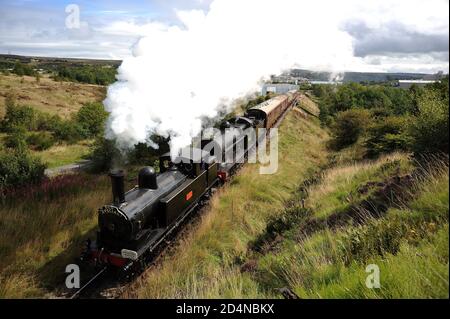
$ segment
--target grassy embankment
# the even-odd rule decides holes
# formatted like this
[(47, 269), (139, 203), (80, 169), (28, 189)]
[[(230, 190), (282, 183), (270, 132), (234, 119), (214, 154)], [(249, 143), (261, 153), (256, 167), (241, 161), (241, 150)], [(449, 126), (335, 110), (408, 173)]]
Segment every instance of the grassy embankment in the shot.
[[(295, 206), (287, 210), (282, 219), (274, 222), (281, 230), (267, 234), (258, 241), (251, 258), (256, 266), (252, 271), (253, 277), (265, 293), (284, 286), (301, 298), (448, 298), (448, 250), (449, 246), (448, 231), (448, 165), (442, 162), (430, 169), (414, 168), (410, 159), (404, 154), (394, 154), (375, 161), (342, 165), (325, 171), (317, 184), (307, 188), (304, 194), (308, 195), (305, 209)], [(365, 270), (369, 264), (376, 264), (380, 270), (380, 289), (368, 289), (365, 284), (368, 274)], [(278, 239), (274, 241), (274, 233)]]
[[(214, 198), (211, 208), (183, 242), (153, 270), (129, 290), (128, 297), (153, 298), (220, 298), (282, 297), (282, 293), (303, 298), (448, 298), (448, 200), (448, 161), (432, 161), (426, 164), (417, 164), (407, 154), (396, 153), (371, 161), (361, 161), (361, 145), (356, 145), (337, 153), (327, 153), (324, 147), (327, 135), (311, 117), (306, 120), (300, 112), (292, 112), (281, 127), (280, 168), (275, 176), (259, 176), (255, 166), (247, 166), (234, 181)], [(376, 264), (380, 270), (381, 289), (366, 288), (366, 266)]]
[[(106, 90), (104, 86), (86, 84), (62, 81), (58, 82), (53, 80), (47, 76), (42, 76), (38, 83), (34, 77), (26, 76), (21, 77), (14, 75), (0, 75), (0, 118), (3, 117), (5, 110), (5, 99), (8, 94), (12, 94), (15, 98), (17, 104), (30, 106), (40, 111), (51, 114), (56, 114), (65, 119), (69, 118), (74, 114), (85, 104), (91, 102), (101, 101), (105, 98)], [(44, 151), (33, 151), (33, 154), (40, 156), (45, 163), (51, 168), (73, 163), (83, 158), (89, 154), (90, 148), (92, 141), (88, 140), (84, 140), (71, 145), (61, 143), (53, 146), (49, 149)], [(0, 134), (0, 147), (5, 137), (5, 134)]]
[(53, 80), (47, 76), (42, 76), (38, 83), (34, 77), (26, 76), (20, 77), (16, 75), (4, 75), (0, 74), (0, 117), (4, 115), (5, 109), (4, 110), (5, 99), (8, 94), (14, 94), (17, 104), (30, 106), (40, 111), (58, 115), (64, 118), (68, 118), (85, 104), (91, 102), (100, 101), (104, 98), (106, 91), (104, 86), (86, 84), (70, 82), (58, 82)]
[(199, 224), (189, 231), (187, 236), (170, 256), (166, 257), (159, 267), (151, 271), (129, 291), (129, 297), (152, 298), (179, 297), (195, 298), (240, 297), (260, 297), (261, 293), (257, 284), (250, 274), (241, 272), (241, 265), (248, 253), (248, 243), (262, 233), (271, 217), (278, 216), (283, 212), (283, 208), (296, 192), (301, 181), (316, 173), (326, 161), (325, 141), (328, 135), (320, 127), (319, 122), (311, 117), (306, 119), (297, 112), (291, 112), (286, 118), (280, 129), (279, 136), (279, 169), (275, 175), (259, 175), (259, 165), (246, 165), (230, 184), (218, 192), (212, 200), (210, 209), (203, 215)]
[(91, 147), (94, 141), (92, 140), (84, 140), (71, 145), (65, 144), (61, 144), (53, 146), (47, 150), (41, 151), (32, 151), (33, 154), (39, 156), (44, 164), (45, 162), (48, 168), (53, 168), (77, 162), (84, 158), (88, 157), (91, 151)]
[(78, 175), (67, 175), (59, 177), (33, 189), (32, 187), (20, 192), (17, 198), (0, 203), (1, 228), (0, 237), (0, 298), (14, 298), (43, 297), (56, 286), (60, 285), (64, 282), (63, 277), (66, 265), (73, 262), (75, 257), (79, 255), (82, 244), (88, 234), (92, 232), (96, 225), (97, 217), (96, 211), (101, 204), (110, 200), (110, 187), (106, 176)]

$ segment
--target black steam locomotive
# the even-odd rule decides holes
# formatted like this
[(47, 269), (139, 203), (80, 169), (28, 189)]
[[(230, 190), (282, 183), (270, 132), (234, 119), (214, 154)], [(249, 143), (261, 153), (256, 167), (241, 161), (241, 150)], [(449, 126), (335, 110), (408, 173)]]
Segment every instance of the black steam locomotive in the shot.
[[(222, 125), (222, 130), (232, 131), (232, 134), (203, 137), (197, 147), (188, 147), (182, 150), (181, 155), (173, 161), (168, 153), (160, 158), (160, 173), (156, 174), (152, 167), (145, 167), (138, 173), (138, 186), (125, 193), (123, 171), (110, 172), (114, 202), (99, 209), (97, 240), (93, 242), (88, 241), (84, 258), (99, 264), (117, 267), (121, 269), (128, 269), (152, 253), (183, 220), (204, 200), (208, 199), (213, 189), (228, 179), (242, 162), (242, 157), (246, 157), (248, 153), (257, 143), (257, 139), (251, 139), (243, 132), (248, 128), (260, 127), (269, 128), (274, 125), (276, 119), (288, 109), (298, 98), (298, 93), (291, 93), (279, 96), (247, 111), (244, 117), (238, 117)], [(225, 162), (226, 153), (230, 151), (235, 154), (232, 162)]]

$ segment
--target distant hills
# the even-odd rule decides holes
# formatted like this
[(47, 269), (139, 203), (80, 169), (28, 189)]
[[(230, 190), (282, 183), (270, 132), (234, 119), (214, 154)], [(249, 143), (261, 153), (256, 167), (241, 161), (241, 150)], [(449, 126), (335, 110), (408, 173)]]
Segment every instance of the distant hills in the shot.
[(298, 78), (302, 78), (306, 79), (310, 81), (328, 81), (332, 80), (346, 82), (385, 82), (399, 80), (418, 80), (416, 79), (431, 80), (438, 79), (442, 77), (444, 73), (440, 72), (437, 74), (413, 73), (386, 73), (356, 72), (345, 72), (345, 73), (336, 75), (330, 72), (318, 72), (301, 69), (292, 69), (290, 72), (290, 76)]
[[(303, 79), (311, 81), (328, 81), (332, 80), (346, 82), (386, 82), (398, 80), (415, 80), (419, 79), (428, 80), (436, 80), (443, 76), (442, 72), (436, 74), (414, 73), (386, 73), (356, 72), (347, 72), (336, 75), (330, 72), (319, 72), (302, 69), (294, 69), (280, 76), (285, 76), (299, 79)], [(93, 65), (108, 65), (117, 67), (121, 64), (121, 60), (107, 60), (95, 59), (73, 58), (40, 57), (34, 56), (27, 56), (4, 54), (0, 54), (0, 66), (11, 66), (14, 62), (31, 63), (38, 67), (48, 68), (60, 65), (70, 65), (74, 66)]]
[(119, 60), (109, 60), (95, 59), (73, 58), (65, 58), (49, 57), (27, 56), (4, 54), (0, 54), (0, 64), (11, 64), (15, 62), (20, 62), (26, 64), (31, 63), (39, 67), (43, 67), (63, 65), (81, 66), (88, 65), (102, 65), (119, 66), (122, 62)]

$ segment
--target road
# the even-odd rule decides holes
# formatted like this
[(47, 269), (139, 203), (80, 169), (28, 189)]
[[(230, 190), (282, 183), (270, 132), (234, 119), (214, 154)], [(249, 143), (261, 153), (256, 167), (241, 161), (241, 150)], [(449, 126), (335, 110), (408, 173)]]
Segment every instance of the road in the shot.
[(88, 160), (82, 160), (78, 162), (58, 167), (47, 169), (45, 171), (45, 175), (49, 177), (53, 177), (58, 175), (65, 174), (75, 173), (88, 168), (92, 163), (92, 161)]

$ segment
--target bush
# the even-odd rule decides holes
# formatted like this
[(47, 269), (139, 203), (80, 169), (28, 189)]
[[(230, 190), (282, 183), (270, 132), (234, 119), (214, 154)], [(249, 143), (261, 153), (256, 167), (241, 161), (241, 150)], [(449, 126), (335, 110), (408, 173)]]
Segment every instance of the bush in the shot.
[(85, 83), (103, 85), (108, 85), (114, 82), (117, 71), (115, 67), (90, 66), (86, 65), (84, 66), (77, 66), (67, 67), (65, 66), (58, 68), (57, 73), (54, 80), (66, 80)]
[(376, 120), (383, 119), (389, 116), (393, 115), (391, 111), (391, 110), (384, 108), (374, 108), (370, 110), (371, 116), (373, 118)]
[(409, 148), (411, 140), (406, 132), (407, 126), (407, 117), (401, 117), (389, 116), (391, 117), (386, 117), (370, 126), (368, 130), (368, 138), (366, 142), (367, 154), (370, 157), (375, 157), (383, 153), (389, 153), (398, 150), (406, 150)]
[(23, 76), (25, 75), (29, 76), (33, 76), (37, 73), (36, 72), (30, 65), (20, 63), (20, 62), (15, 63), (13, 70), (12, 71), (12, 72), (19, 76)]
[(449, 107), (448, 100), (442, 99), (440, 93), (434, 90), (428, 90), (422, 94), (418, 101), (418, 106), (419, 112), (410, 126), (410, 133), (413, 140), (413, 151), (416, 153), (438, 153), (443, 152), (448, 154), (449, 150)]
[(53, 146), (55, 142), (54, 138), (51, 133), (47, 132), (39, 132), (37, 133), (32, 133), (27, 139), (28, 144), (38, 151), (42, 151), (48, 149), (52, 146)]
[(0, 191), (13, 187), (29, 184), (39, 183), (43, 179), (46, 166), (41, 161), (39, 158), (34, 157), (27, 152), (16, 150), (12, 152), (0, 152)]
[(336, 87), (321, 85), (312, 85), (313, 92), (319, 99), (319, 107), (321, 111), (320, 118), (323, 124), (329, 125), (330, 117), (335, 115), (340, 112), (355, 108), (375, 109), (379, 110), (383, 109), (390, 113), (397, 115), (411, 114), (415, 114), (417, 108), (415, 102), (416, 94), (410, 91), (400, 89), (389, 86), (379, 85), (363, 85), (356, 83), (348, 83)]
[(77, 122), (72, 120), (61, 121), (61, 122), (57, 124), (54, 130), (54, 136), (57, 140), (64, 141), (68, 143), (75, 143), (89, 136), (88, 132)]
[(41, 131), (49, 131), (54, 132), (58, 126), (59, 125), (60, 125), (63, 120), (57, 115), (52, 115), (47, 113), (41, 112), (37, 112), (36, 126), (36, 130)]
[(6, 137), (4, 143), (7, 148), (14, 149), (21, 151), (25, 151), (27, 148), (26, 134), (26, 130), (22, 127), (13, 127), (10, 131), (10, 132)]
[(151, 138), (152, 142), (157, 144), (158, 148), (156, 149), (144, 143), (140, 143), (136, 144), (132, 150), (128, 153), (128, 158), (131, 164), (153, 165), (154, 161), (158, 159), (162, 155), (170, 151), (169, 144), (169, 138), (165, 138), (154, 134)]
[(94, 144), (92, 152), (91, 159), (93, 163), (91, 167), (94, 172), (102, 172), (110, 170), (115, 164), (119, 164), (123, 162), (123, 158), (120, 152), (116, 147), (115, 141), (102, 138), (98, 138)]
[(332, 133), (333, 137), (332, 146), (337, 149), (341, 149), (345, 147), (349, 146), (356, 142), (361, 135), (365, 132), (365, 129), (369, 122), (370, 117), (370, 113), (366, 110), (362, 109), (353, 109), (342, 112), (339, 112), (332, 126)]
[(36, 127), (36, 114), (35, 110), (28, 106), (20, 106), (15, 104), (12, 98), (9, 98), (6, 102), (6, 112), (4, 117), (1, 122), (2, 131), (6, 132), (10, 132), (16, 127), (22, 127), (28, 130), (34, 130)]
[(90, 137), (94, 137), (100, 134), (104, 131), (104, 127), (108, 114), (101, 103), (90, 103), (83, 106), (78, 112), (76, 116), (76, 119), (79, 124), (87, 133)]

